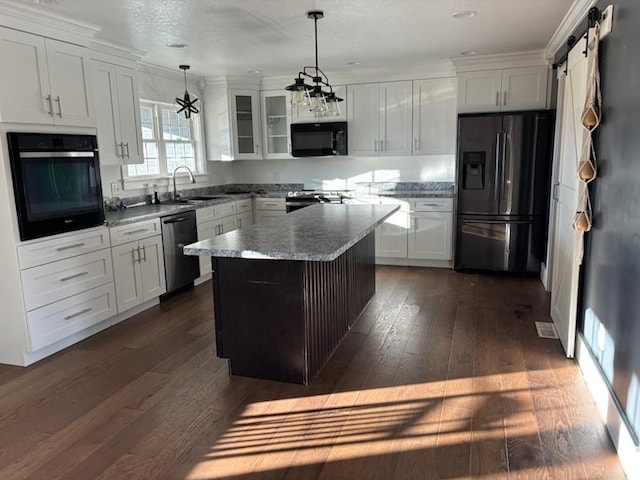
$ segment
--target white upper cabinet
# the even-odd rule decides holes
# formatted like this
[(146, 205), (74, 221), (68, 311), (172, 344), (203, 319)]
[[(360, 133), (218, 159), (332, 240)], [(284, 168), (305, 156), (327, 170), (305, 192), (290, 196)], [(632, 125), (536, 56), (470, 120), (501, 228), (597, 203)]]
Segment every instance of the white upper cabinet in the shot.
[(30, 34), (0, 27), (0, 57), (6, 65), (0, 71), (0, 83), (2, 87), (0, 94), (0, 121), (5, 122), (51, 124), (74, 126), (95, 126), (92, 98), (90, 98), (90, 87), (87, 49), (83, 47)]
[(92, 61), (92, 79), (95, 104), (98, 139), (100, 151), (100, 162), (107, 164), (130, 164), (143, 162), (138, 89), (136, 73), (134, 69), (99, 61)]
[(263, 132), (263, 136), (264, 158), (272, 159), (277, 158), (291, 158), (290, 151), (290, 111), (288, 99), (288, 93), (284, 90), (277, 91), (265, 91), (261, 92), (263, 120), (262, 124)]
[(547, 107), (547, 92), (548, 70), (547, 66), (535, 66), (494, 70), (489, 70), (469, 72), (462, 72), (458, 74), (458, 111), (462, 113), (467, 112), (486, 112), (543, 109)]
[(412, 155), (412, 81), (407, 81), (372, 84), (349, 85), (348, 89), (349, 155), (358, 156), (391, 156)]
[(456, 146), (457, 113), (456, 106), (457, 84), (454, 77), (413, 81), (413, 155), (428, 155), (455, 154)]

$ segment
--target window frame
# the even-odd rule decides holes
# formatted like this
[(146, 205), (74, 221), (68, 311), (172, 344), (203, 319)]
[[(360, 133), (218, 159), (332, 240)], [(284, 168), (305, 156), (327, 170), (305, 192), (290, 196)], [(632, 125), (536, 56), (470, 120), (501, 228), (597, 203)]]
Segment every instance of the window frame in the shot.
[[(146, 163), (145, 152), (145, 144), (149, 143), (155, 144), (158, 155), (158, 173), (141, 175), (131, 175), (129, 172), (129, 166), (141, 165), (139, 164), (131, 164), (123, 165), (122, 172), (123, 178), (125, 182), (133, 183), (150, 180), (172, 178), (173, 170), (169, 171), (167, 163), (166, 148), (167, 144), (188, 144), (192, 145), (194, 157), (194, 167), (193, 172), (194, 176), (206, 176), (207, 172), (202, 149), (202, 137), (200, 117), (192, 118), (189, 122), (189, 126), (191, 138), (189, 141), (179, 140), (166, 140), (162, 138), (162, 110), (170, 110), (173, 114), (173, 105), (168, 103), (141, 99), (138, 108), (149, 107), (152, 109), (153, 130), (154, 139), (146, 139), (142, 136), (142, 152), (143, 164)], [(178, 172), (179, 176), (188, 174), (183, 170)]]

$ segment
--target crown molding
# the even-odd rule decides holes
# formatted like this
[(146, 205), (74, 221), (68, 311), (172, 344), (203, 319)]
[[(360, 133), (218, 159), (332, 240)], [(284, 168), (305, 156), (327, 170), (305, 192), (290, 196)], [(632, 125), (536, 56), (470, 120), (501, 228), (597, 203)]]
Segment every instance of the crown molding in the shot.
[[(139, 62), (136, 69), (141, 72), (147, 73), (151, 75), (156, 75), (184, 82), (184, 74), (182, 70), (151, 64), (144, 62)], [(198, 86), (201, 83), (202, 77), (187, 72), (187, 83)]]
[(528, 51), (526, 52), (519, 52), (500, 54), (452, 57), (451, 60), (457, 72), (473, 71), (520, 67), (550, 65), (544, 56), (544, 51)]
[(89, 46), (91, 51), (90, 54), (91, 58), (108, 61), (114, 57), (126, 61), (135, 65), (139, 61), (146, 55), (146, 52), (114, 43), (99, 39), (91, 39)]
[(56, 14), (31, 5), (17, 2), (13, 0), (3, 0), (0, 4), (0, 25), (38, 35), (84, 46), (88, 46), (90, 40), (101, 27), (85, 22)]
[(547, 60), (552, 63), (556, 53), (566, 42), (569, 37), (587, 16), (589, 9), (593, 7), (597, 2), (597, 0), (575, 0), (549, 41), (544, 51), (544, 55)]

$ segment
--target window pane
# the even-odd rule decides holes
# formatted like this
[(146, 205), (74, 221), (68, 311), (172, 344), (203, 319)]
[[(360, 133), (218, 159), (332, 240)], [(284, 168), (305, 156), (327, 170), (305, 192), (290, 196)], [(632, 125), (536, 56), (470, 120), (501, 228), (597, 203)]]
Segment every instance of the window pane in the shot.
[(190, 121), (182, 116), (177, 114), (171, 109), (162, 108), (162, 139), (171, 141), (172, 140), (187, 141), (191, 140), (191, 128)]
[(159, 164), (158, 153), (156, 145), (154, 142), (143, 142), (144, 152), (144, 164), (128, 165), (128, 176), (157, 175), (160, 173)]
[(151, 139), (155, 138), (153, 116), (153, 111), (152, 107), (146, 106), (141, 106), (140, 110), (141, 116), (142, 138), (145, 139)]
[(167, 164), (167, 171), (171, 172), (180, 165), (185, 165), (195, 171), (195, 158), (193, 154), (193, 146), (188, 143), (166, 142), (166, 148), (165, 148)]

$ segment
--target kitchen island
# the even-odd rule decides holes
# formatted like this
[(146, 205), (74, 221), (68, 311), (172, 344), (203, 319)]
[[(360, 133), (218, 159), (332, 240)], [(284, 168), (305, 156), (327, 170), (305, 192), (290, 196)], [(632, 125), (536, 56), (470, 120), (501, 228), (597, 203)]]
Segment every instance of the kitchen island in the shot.
[(186, 255), (212, 256), (216, 350), (219, 357), (229, 359), (230, 374), (305, 384), (311, 382), (347, 333), (375, 292), (375, 270), (374, 229), (399, 207), (392, 205), (350, 205), (318, 204), (223, 235), (183, 247)]

